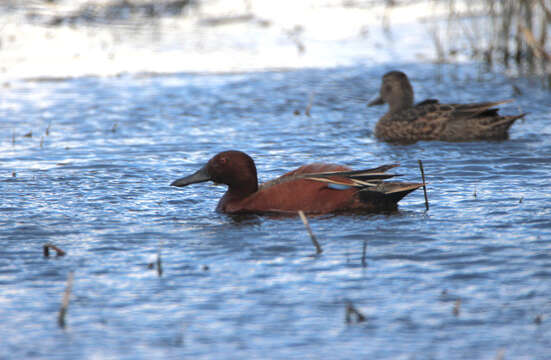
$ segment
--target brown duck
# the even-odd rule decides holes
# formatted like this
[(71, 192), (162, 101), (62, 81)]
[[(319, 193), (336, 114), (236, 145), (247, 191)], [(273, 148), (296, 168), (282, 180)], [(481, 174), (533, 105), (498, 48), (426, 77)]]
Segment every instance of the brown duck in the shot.
[(219, 202), (217, 210), (226, 213), (295, 213), (300, 210), (306, 213), (322, 214), (345, 211), (391, 211), (397, 209), (397, 204), (404, 196), (424, 185), (419, 183), (410, 183), (384, 180), (397, 176), (385, 172), (397, 166), (397, 164), (385, 165), (372, 169), (355, 171), (345, 166), (325, 163), (315, 163), (302, 166), (280, 177), (260, 185), (258, 183), (256, 167), (252, 158), (241, 151), (230, 150), (218, 154), (209, 160), (207, 164), (194, 173), (171, 183), (172, 186), (181, 187), (196, 183), (208, 181), (228, 185), (228, 190)]
[(503, 116), (499, 115), (496, 106), (510, 101), (489, 102), (466, 104), (442, 104), (434, 99), (429, 99), (414, 105), (414, 93), (408, 78), (402, 71), (390, 71), (383, 76), (382, 83), (379, 96), (368, 104), (368, 106), (381, 105), (388, 102), (389, 110), (377, 123), (375, 129), (375, 134), (378, 139), (390, 142), (412, 143), (421, 140), (460, 141), (491, 140), (503, 140), (508, 138), (508, 130), (515, 120), (526, 115)]

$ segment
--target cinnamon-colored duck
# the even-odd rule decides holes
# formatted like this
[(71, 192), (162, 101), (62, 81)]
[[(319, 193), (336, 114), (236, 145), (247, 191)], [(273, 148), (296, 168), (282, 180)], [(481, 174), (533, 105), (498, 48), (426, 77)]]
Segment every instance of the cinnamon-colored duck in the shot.
[(391, 142), (410, 143), (423, 140), (459, 141), (494, 140), (503, 140), (508, 138), (508, 130), (515, 120), (526, 115), (503, 116), (499, 115), (496, 106), (510, 101), (487, 102), (466, 104), (440, 104), (436, 99), (429, 99), (414, 105), (414, 93), (408, 77), (402, 71), (390, 71), (383, 76), (380, 94), (376, 99), (370, 102), (367, 106), (381, 105), (385, 103), (389, 104), (389, 110), (378, 122), (375, 128), (375, 136), (381, 140)]
[(354, 171), (345, 166), (319, 163), (305, 165), (280, 177), (262, 184), (258, 184), (256, 167), (252, 158), (243, 152), (231, 150), (219, 153), (208, 161), (206, 165), (193, 174), (172, 182), (171, 186), (183, 187), (195, 183), (210, 181), (228, 185), (228, 190), (218, 203), (217, 211), (228, 213), (295, 213), (300, 210), (306, 213), (322, 214), (333, 212), (354, 210), (377, 211), (393, 210), (397, 208), (397, 202), (409, 193), (423, 185), (418, 183), (388, 182), (382, 181), (396, 175), (386, 173), (386, 171), (399, 165), (385, 165), (373, 169)]

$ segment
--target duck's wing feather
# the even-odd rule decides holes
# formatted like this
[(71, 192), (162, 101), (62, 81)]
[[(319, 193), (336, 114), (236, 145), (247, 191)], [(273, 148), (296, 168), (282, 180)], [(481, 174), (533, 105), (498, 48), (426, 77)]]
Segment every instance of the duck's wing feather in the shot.
[(491, 102), (487, 102), (468, 104), (449, 104), (453, 109), (452, 114), (451, 112), (450, 120), (462, 120), (471, 119), (475, 117), (497, 116), (498, 110), (496, 106), (506, 103), (509, 103), (513, 100), (502, 100), (504, 101)]
[(264, 189), (271, 186), (282, 183), (301, 179), (322, 182), (329, 184), (363, 188), (361, 187), (373, 186), (383, 180), (398, 176), (401, 174), (389, 174), (385, 172), (400, 165), (398, 164), (389, 164), (374, 168), (361, 170), (350, 170), (345, 167), (334, 165), (323, 165), (326, 167), (340, 169), (347, 169), (347, 170), (328, 171), (316, 172), (311, 170), (324, 169), (320, 166), (317, 168), (313, 166), (309, 168), (302, 167), (292, 172), (286, 174), (276, 179), (261, 184), (259, 188)]

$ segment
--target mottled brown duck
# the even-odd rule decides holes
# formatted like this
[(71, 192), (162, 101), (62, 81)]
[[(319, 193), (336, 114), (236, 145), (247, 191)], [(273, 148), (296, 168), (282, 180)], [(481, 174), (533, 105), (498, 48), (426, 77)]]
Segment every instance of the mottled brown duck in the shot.
[(438, 100), (429, 99), (414, 105), (414, 96), (413, 89), (407, 76), (402, 71), (390, 71), (383, 76), (382, 83), (379, 96), (367, 105), (370, 106), (388, 104), (390, 110), (376, 123), (375, 134), (378, 139), (389, 142), (412, 143), (420, 140), (461, 141), (494, 140), (503, 140), (508, 138), (508, 130), (515, 120), (522, 118), (525, 114), (506, 116), (499, 115), (496, 106), (511, 101), (511, 100), (465, 104), (441, 104)]

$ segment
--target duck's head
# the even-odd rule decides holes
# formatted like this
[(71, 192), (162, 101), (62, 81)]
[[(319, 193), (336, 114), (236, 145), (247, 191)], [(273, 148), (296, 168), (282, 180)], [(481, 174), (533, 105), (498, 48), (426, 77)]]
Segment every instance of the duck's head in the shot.
[(200, 169), (196, 172), (190, 175), (174, 181), (169, 185), (173, 186), (182, 187), (192, 184), (209, 181), (210, 180), (216, 183), (224, 184), (228, 185), (230, 191), (245, 193), (252, 193), (257, 191), (258, 187), (257, 173), (255, 164), (252, 158), (245, 153), (240, 151), (231, 150), (219, 153), (212, 158)]
[(413, 106), (414, 96), (412, 87), (406, 74), (400, 71), (392, 71), (385, 74), (382, 79), (382, 82), (379, 94), (376, 98), (368, 103), (368, 106), (382, 105), (386, 103), (389, 104), (389, 111), (392, 112), (408, 108)]

